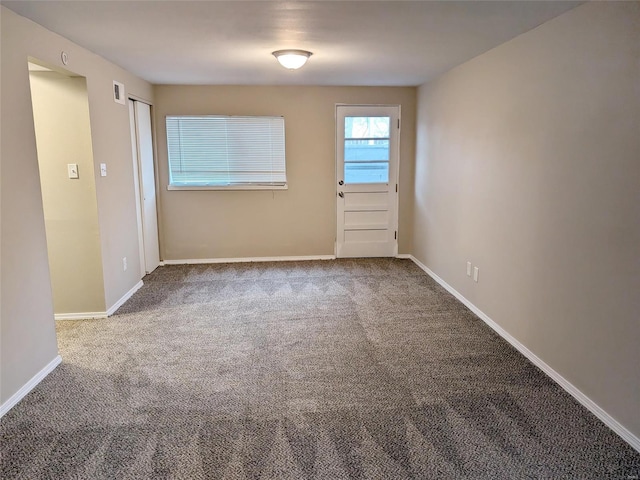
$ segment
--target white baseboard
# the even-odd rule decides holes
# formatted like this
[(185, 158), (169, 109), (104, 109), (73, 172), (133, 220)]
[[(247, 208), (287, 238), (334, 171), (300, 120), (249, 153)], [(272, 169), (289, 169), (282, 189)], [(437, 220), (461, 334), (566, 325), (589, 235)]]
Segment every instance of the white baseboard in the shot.
[(408, 255), (410, 259), (443, 287), (467, 307), (491, 328), (546, 374), (612, 430), (637, 451), (640, 452), (640, 439), (621, 424), (587, 396), (547, 364), (511, 335), (487, 315), (441, 278), (412, 255)]
[(93, 319), (98, 319), (107, 318), (107, 311), (101, 312), (88, 312), (68, 313), (54, 314), (55, 320), (70, 320)]
[(122, 297), (112, 306), (107, 311), (99, 312), (86, 312), (68, 313), (54, 314), (55, 320), (71, 320), (94, 319), (103, 319), (112, 315), (121, 306), (138, 290), (143, 286), (143, 282), (141, 279), (137, 284)]
[(142, 287), (144, 283), (141, 279), (139, 282), (126, 293), (113, 305), (106, 312), (107, 316), (113, 315), (117, 310), (119, 308), (134, 294)]
[(168, 260), (164, 260), (164, 265), (204, 264), (229, 263), (265, 262), (296, 261), (321, 260), (332, 260), (336, 259), (336, 255), (312, 255), (310, 256), (288, 256), (266, 257), (250, 257), (228, 258), (191, 259)]
[(52, 371), (61, 363), (62, 359), (60, 355), (57, 355), (53, 360), (42, 369), (12, 396), (0, 406), (0, 418), (3, 416), (23, 398), (36, 386)]
[(415, 263), (415, 260), (411, 254), (404, 254), (400, 253), (396, 255), (396, 258), (401, 259), (410, 259), (414, 261)]

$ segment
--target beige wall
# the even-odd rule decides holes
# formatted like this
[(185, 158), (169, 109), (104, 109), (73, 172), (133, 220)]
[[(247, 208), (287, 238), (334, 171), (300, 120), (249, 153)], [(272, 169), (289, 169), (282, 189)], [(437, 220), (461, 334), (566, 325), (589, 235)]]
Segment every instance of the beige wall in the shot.
[[(54, 313), (105, 312), (105, 301), (93, 159), (86, 79), (82, 77), (68, 77), (55, 72), (30, 72), (30, 81), (39, 169), (42, 191), (44, 216), (54, 307)], [(79, 168), (79, 179), (69, 179), (67, 167), (68, 163), (77, 163)]]
[[(415, 88), (331, 87), (307, 87), (195, 86), (155, 86), (158, 162), (161, 205), (161, 245), (163, 259), (179, 259), (325, 255), (333, 255), (336, 231), (335, 138), (335, 105), (339, 103), (360, 104), (400, 104), (402, 108), (402, 127), (401, 131), (399, 249), (401, 253), (409, 253), (411, 249), (411, 219), (415, 133)], [(285, 116), (288, 191), (167, 191), (168, 178), (165, 115), (192, 115), (196, 114), (255, 115), (281, 115)]]
[[(127, 91), (147, 100), (152, 100), (152, 89), (149, 84), (69, 41), (15, 14), (4, 7), (0, 7), (1, 25), (1, 147), (1, 203), (0, 292), (1, 298), (0, 361), (0, 402), (5, 402), (57, 355), (53, 315), (53, 307), (46, 247), (45, 232), (27, 62), (30, 56), (54, 66), (62, 67), (60, 56), (62, 49), (69, 54), (68, 70), (87, 78), (94, 164), (108, 163), (109, 175), (103, 178), (95, 175), (101, 248), (104, 273), (105, 302), (108, 309), (140, 280), (130, 133), (127, 106), (114, 103), (112, 97), (112, 83), (114, 79), (125, 83)], [(121, 262), (124, 255), (129, 258), (129, 269), (124, 273)]]
[[(634, 434), (640, 436), (640, 347), (640, 99), (640, 3), (589, 2), (461, 66), (419, 89), (418, 104), (414, 232), (415, 256)], [(467, 260), (480, 267), (480, 281), (476, 284), (464, 273)]]

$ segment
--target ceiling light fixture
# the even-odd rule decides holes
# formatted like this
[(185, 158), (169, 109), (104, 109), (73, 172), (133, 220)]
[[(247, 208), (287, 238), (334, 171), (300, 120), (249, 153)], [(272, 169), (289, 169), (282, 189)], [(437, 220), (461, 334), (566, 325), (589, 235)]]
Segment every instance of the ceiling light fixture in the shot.
[(307, 61), (312, 54), (311, 52), (303, 50), (290, 49), (288, 50), (280, 50), (272, 52), (272, 53), (283, 67), (293, 70), (301, 68)]

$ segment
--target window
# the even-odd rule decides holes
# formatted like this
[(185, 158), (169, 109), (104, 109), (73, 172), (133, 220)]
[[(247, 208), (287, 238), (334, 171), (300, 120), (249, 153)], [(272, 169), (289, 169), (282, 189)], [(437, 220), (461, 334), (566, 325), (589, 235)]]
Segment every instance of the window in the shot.
[(286, 188), (284, 118), (280, 117), (210, 116), (166, 116), (169, 169), (170, 175), (169, 189), (235, 189)]
[(349, 183), (389, 183), (390, 130), (390, 117), (373, 117), (345, 116), (344, 149), (344, 182)]

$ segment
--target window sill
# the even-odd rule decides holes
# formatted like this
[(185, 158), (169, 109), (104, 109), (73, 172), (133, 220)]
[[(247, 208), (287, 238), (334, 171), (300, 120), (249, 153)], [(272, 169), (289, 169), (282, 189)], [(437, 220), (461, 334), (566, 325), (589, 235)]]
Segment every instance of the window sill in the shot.
[(257, 185), (213, 185), (209, 186), (205, 185), (199, 186), (188, 186), (168, 185), (166, 190), (173, 191), (183, 190), (204, 191), (208, 190), (219, 191), (265, 190), (288, 190), (288, 184), (280, 185)]

